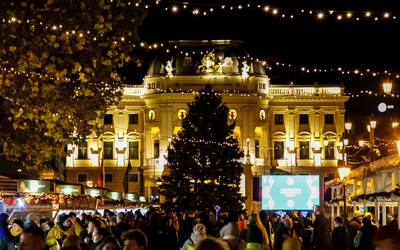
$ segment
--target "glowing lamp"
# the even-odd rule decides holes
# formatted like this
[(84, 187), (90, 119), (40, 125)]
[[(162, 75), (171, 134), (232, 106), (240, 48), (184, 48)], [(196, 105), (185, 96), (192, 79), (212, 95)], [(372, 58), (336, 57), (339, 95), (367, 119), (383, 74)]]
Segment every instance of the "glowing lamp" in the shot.
[(346, 175), (348, 175), (350, 172), (350, 168), (344, 167), (340, 167), (342, 168), (338, 168), (339, 176), (341, 178), (339, 179), (343, 181)]

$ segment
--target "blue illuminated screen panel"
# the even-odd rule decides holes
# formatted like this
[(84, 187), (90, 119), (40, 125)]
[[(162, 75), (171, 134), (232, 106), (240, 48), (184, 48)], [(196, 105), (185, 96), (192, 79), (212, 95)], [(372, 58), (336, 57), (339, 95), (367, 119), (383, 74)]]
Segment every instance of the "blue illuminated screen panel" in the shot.
[(313, 210), (313, 206), (319, 205), (320, 198), (319, 183), (319, 175), (262, 175), (262, 210), (291, 210), (295, 209), (300, 210)]

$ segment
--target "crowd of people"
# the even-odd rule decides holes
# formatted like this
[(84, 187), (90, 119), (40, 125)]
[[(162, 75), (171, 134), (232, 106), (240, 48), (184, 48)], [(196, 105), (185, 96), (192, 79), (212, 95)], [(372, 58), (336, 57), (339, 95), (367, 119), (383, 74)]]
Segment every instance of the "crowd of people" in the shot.
[(400, 249), (399, 245), (400, 236), (397, 224), (386, 225), (379, 228), (375, 225), (374, 216), (370, 213), (362, 214), (359, 210), (355, 211), (352, 219), (347, 224), (342, 217), (334, 217), (334, 227), (331, 231), (331, 223), (325, 215), (323, 206), (317, 206), (314, 212), (303, 216), (296, 209), (286, 214), (281, 218), (278, 213), (270, 213), (264, 210), (248, 214), (244, 212), (226, 211), (215, 216), (212, 211), (199, 211), (195, 209), (182, 213), (159, 211), (151, 208), (143, 214), (141, 210), (115, 213), (106, 209), (102, 215), (98, 212), (77, 214), (73, 212), (59, 215), (54, 223), (50, 219), (42, 218), (37, 224), (29, 214), (25, 220), (14, 219), (9, 228), (6, 214), (0, 214), (0, 250), (16, 249), (35, 250), (146, 250), (215, 250), (311, 250), (316, 249), (327, 250), (378, 249), (395, 250)]

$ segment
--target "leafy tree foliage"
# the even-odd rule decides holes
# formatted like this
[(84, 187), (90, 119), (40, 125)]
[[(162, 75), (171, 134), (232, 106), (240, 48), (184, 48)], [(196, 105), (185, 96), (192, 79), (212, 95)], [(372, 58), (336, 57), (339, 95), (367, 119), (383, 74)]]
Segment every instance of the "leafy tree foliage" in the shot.
[(118, 102), (122, 96), (123, 86), (120, 70), (127, 63), (133, 60), (130, 55), (134, 44), (138, 39), (138, 30), (147, 14), (144, 4), (138, 6), (128, 1), (116, 0), (64, 0), (60, 1), (50, 0), (25, 1), (17, 0), (0, 1), (1, 14), (0, 36), (0, 151), (9, 159), (22, 162), (27, 167), (35, 168), (44, 164), (58, 155), (65, 155), (66, 145), (84, 139), (94, 131), (100, 132), (101, 126), (96, 121), (103, 116), (107, 107)]
[(243, 171), (242, 164), (238, 161), (243, 155), (243, 151), (240, 150), (237, 139), (232, 136), (235, 124), (228, 124), (228, 116), (229, 110), (222, 102), (222, 97), (214, 92), (208, 83), (192, 103), (188, 103), (188, 111), (186, 116), (182, 121), (182, 128), (168, 149), (168, 167), (171, 174), (163, 176), (163, 184), (160, 191), (165, 197), (165, 205), (167, 209), (179, 209), (186, 210), (194, 207), (198, 209), (213, 209), (217, 204), (223, 209), (240, 209), (245, 198), (240, 194), (240, 181)]

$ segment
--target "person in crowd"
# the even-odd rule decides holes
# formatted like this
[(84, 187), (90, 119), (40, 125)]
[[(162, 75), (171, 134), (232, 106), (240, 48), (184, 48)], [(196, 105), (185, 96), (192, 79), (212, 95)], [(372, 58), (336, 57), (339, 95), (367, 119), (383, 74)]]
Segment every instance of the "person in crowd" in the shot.
[(304, 228), (306, 232), (306, 235), (303, 241), (303, 245), (305, 249), (306, 250), (310, 250), (312, 245), (312, 238), (313, 230), (312, 223), (313, 225), (312, 217), (312, 213), (310, 212), (309, 211), (304, 219)]
[[(266, 231), (268, 235), (268, 239), (270, 239), (273, 232), (272, 224), (271, 223), (268, 216), (268, 212), (265, 210), (261, 210), (259, 213), (259, 217), (262, 223), (262, 224), (266, 230)], [(272, 242), (268, 241), (268, 247), (271, 248), (272, 248), (271, 243)]]
[(167, 249), (175, 250), (179, 248), (179, 243), (177, 235), (177, 232), (172, 224), (172, 220), (167, 214), (163, 214), (162, 216), (161, 223), (161, 228), (162, 230), (166, 235), (168, 242), (167, 244), (169, 245)]
[(168, 213), (169, 218), (171, 218), (172, 223), (172, 227), (173, 227), (176, 233), (176, 238), (177, 244), (176, 249), (179, 249), (179, 243), (180, 241), (179, 236), (180, 228), (179, 219), (177, 215), (176, 214), (176, 213), (172, 212), (172, 211)]
[(2, 249), (3, 241), (8, 230), (8, 214), (4, 213), (1, 213), (0, 216), (0, 249)]
[(313, 223), (313, 231), (314, 233), (312, 243), (313, 249), (329, 249), (330, 231), (330, 224), (324, 213), (324, 208), (321, 206), (316, 206), (315, 209), (315, 219)]
[(245, 231), (246, 229), (247, 222), (246, 215), (244, 211), (240, 211), (242, 212), (239, 212), (239, 219), (238, 221), (239, 231)]
[(24, 223), (24, 228), (27, 228), (32, 226), (37, 227), (38, 227), (38, 225), (35, 221), (35, 213), (29, 213), (26, 217)]
[(98, 246), (100, 246), (103, 240), (108, 236), (112, 235), (112, 234), (109, 229), (108, 229), (104, 227), (95, 227), (93, 231), (92, 237), (93, 243), (90, 247), (89, 250), (97, 250)]
[[(270, 248), (270, 242), (268, 234), (260, 219), (259, 214), (255, 213), (253, 213), (249, 215), (248, 220), (248, 226), (252, 225), (256, 225), (261, 230), (262, 234), (262, 247), (265, 249)], [(246, 233), (246, 237), (247, 239), (247, 235)]]
[(230, 248), (227, 242), (215, 237), (208, 237), (202, 240), (196, 245), (195, 250), (230, 250)]
[(347, 229), (344, 225), (344, 221), (342, 217), (339, 216), (334, 218), (334, 228), (331, 233), (330, 244), (330, 249), (333, 250), (348, 250), (349, 246), (349, 233)]
[(359, 249), (366, 250), (374, 250), (375, 248), (372, 242), (373, 236), (378, 230), (378, 227), (372, 223), (372, 219), (373, 217), (368, 214), (366, 215), (368, 216), (364, 216), (362, 220), (362, 225), (359, 230), (358, 233), (354, 239), (354, 246)]
[(181, 229), (179, 237), (181, 247), (185, 241), (189, 238), (192, 232), (194, 225), (200, 222), (200, 219), (196, 218), (195, 219), (195, 214), (193, 210), (192, 211), (188, 211), (184, 213), (184, 215), (182, 219), (181, 228), (180, 226)]
[(70, 212), (68, 215), (68, 217), (71, 223), (71, 229), (76, 233), (74, 234), (80, 236), (81, 231), (83, 231), (83, 228), (80, 222), (78, 221), (77, 216), (75, 212)]
[(141, 230), (145, 233), (148, 239), (148, 249), (151, 250), (165, 249), (168, 245), (168, 238), (166, 234), (162, 229), (161, 222), (161, 216), (159, 212), (158, 211), (154, 211), (149, 214), (148, 222), (142, 226)]
[(276, 231), (274, 236), (275, 236), (273, 248), (275, 250), (282, 250), (284, 240), (290, 238), (291, 238), (291, 230), (293, 226), (293, 223), (291, 219), (289, 218), (285, 219), (283, 219), (279, 224)]
[(278, 214), (276, 213), (272, 213), (270, 219), (271, 224), (273, 229), (273, 232), (275, 232), (278, 226), (280, 221), (279, 218)]
[(46, 247), (46, 236), (43, 230), (38, 227), (29, 227), (25, 229), (24, 229), (20, 237), (20, 239), (19, 250), (44, 250)]
[(70, 234), (72, 235), (68, 235), (62, 243), (62, 245), (57, 247), (61, 247), (63, 249), (67, 249), (65, 248), (72, 249), (80, 249), (80, 237), (74, 234)]
[(398, 213), (394, 214), (393, 218), (390, 222), (389, 224), (394, 225), (398, 225), (398, 214), (396, 214)]
[(190, 237), (186, 240), (181, 248), (181, 250), (185, 250), (194, 249), (195, 246), (203, 239), (207, 237), (206, 233), (206, 229), (205, 225), (201, 223), (197, 223), (193, 228), (193, 232), (192, 232)]
[(380, 227), (373, 237), (373, 246), (374, 244), (376, 250), (400, 250), (400, 232), (397, 225), (393, 225), (389, 224), (391, 225), (385, 225)]
[(62, 241), (69, 235), (75, 234), (75, 231), (71, 227), (72, 223), (69, 218), (70, 217), (66, 214), (62, 214), (59, 218), (59, 220), (56, 224), (48, 233), (46, 237), (46, 243), (48, 247), (53, 250), (57, 249), (57, 240), (59, 245), (62, 245)]
[(305, 229), (303, 225), (299, 220), (299, 217), (297, 216), (293, 216), (292, 218), (293, 226), (291, 234), (292, 232), (292, 238), (294, 238), (298, 240), (301, 246), (301, 249), (303, 250), (307, 249), (306, 248), (303, 241), (307, 237)]
[(140, 209), (138, 209), (133, 213), (135, 214), (134, 219), (134, 221), (133, 228), (137, 228), (137, 229), (141, 228), (145, 223), (146, 225), (147, 220), (145, 216), (142, 213)]
[(88, 221), (88, 225), (86, 230), (83, 230), (80, 234), (80, 248), (83, 249), (90, 249), (93, 244), (93, 236), (92, 238), (93, 232), (95, 227), (99, 228), (102, 226), (101, 219), (96, 217), (90, 217), (89, 215), (87, 219), (86, 217), (86, 221)]
[(354, 245), (354, 239), (356, 236), (361, 226), (362, 222), (363, 215), (361, 211), (357, 210), (356, 209), (353, 213), (353, 218), (350, 220), (348, 225), (347, 228), (349, 235), (349, 250), (352, 250), (356, 249)]
[(121, 246), (123, 242), (122, 243), (121, 236), (123, 232), (127, 231), (132, 228), (128, 223), (127, 218), (128, 220), (128, 218), (127, 214), (123, 212), (119, 212), (117, 215), (117, 220), (118, 222), (113, 231), (114, 234), (120, 242)]
[(263, 238), (264, 238), (263, 234), (261, 230), (257, 225), (253, 224), (247, 224), (246, 231), (246, 250), (268, 250), (271, 248), (264, 248), (263, 245)]
[(10, 229), (5, 232), (4, 238), (2, 246), (2, 250), (13, 250), (18, 249), (20, 242), (20, 238), (24, 228), (24, 223), (23, 221), (15, 218)]
[(126, 250), (146, 250), (148, 246), (148, 241), (147, 237), (144, 232), (139, 229), (131, 229), (121, 234), (121, 238), (123, 242), (123, 249)]
[(238, 250), (245, 249), (246, 245), (245, 241), (239, 237), (239, 228), (237, 223), (238, 221), (238, 215), (235, 211), (230, 211), (228, 214), (228, 219), (226, 224), (220, 229), (219, 234), (220, 238), (223, 240), (227, 241), (231, 249), (236, 249)]
[(297, 221), (302, 224), (303, 227), (304, 225), (304, 220), (302, 216), (301, 215), (300, 216), (298, 211), (299, 210), (296, 209), (292, 210), (292, 218), (291, 218), (293, 221), (293, 218), (297, 218), (298, 219)]
[(119, 241), (115, 236), (111, 235), (108, 236), (102, 240), (100, 245), (95, 249), (97, 250), (120, 250), (122, 249)]

